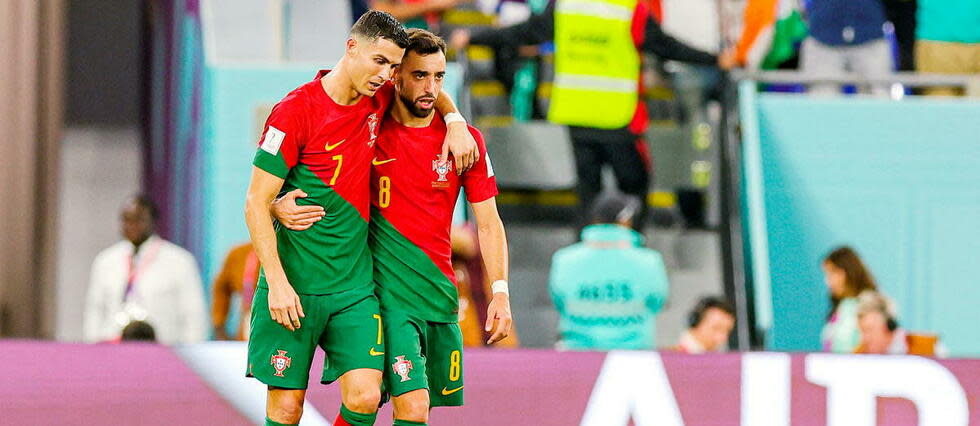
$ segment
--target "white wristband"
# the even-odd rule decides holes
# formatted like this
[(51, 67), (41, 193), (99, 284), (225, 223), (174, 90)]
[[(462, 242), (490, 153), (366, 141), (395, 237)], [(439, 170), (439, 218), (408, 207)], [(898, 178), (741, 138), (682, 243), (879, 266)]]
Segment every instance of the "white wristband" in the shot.
[(444, 116), (444, 120), (447, 125), (452, 123), (459, 122), (466, 124), (466, 121), (462, 114), (453, 112), (455, 113), (449, 113)]
[(497, 280), (491, 284), (492, 293), (496, 294), (497, 293), (503, 293), (509, 295), (508, 282), (504, 280)]

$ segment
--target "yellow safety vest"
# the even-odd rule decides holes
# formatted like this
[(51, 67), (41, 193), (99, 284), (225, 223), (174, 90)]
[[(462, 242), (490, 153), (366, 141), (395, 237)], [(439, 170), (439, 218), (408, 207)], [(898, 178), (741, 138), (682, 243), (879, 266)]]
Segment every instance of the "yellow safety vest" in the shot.
[(637, 0), (557, 0), (555, 15), (555, 78), (552, 89), (548, 119), (559, 124), (606, 129), (622, 128), (630, 123), (637, 105), (640, 58), (631, 34), (632, 20)]

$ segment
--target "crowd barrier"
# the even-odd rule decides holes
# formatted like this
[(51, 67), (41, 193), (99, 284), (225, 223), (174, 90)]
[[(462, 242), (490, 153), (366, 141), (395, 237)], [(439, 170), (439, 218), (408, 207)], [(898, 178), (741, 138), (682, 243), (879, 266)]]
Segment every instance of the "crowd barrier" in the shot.
[[(980, 424), (980, 360), (937, 360), (919, 357), (815, 354), (755, 353), (698, 356), (669, 353), (623, 351), (606, 353), (473, 349), (464, 354), (466, 407), (434, 409), (431, 426), (536, 425), (638, 426), (723, 425), (782, 426), (795, 425), (870, 426), (877, 425), (957, 425)], [(264, 387), (253, 379), (244, 378), (245, 344), (221, 342), (169, 348), (150, 344), (88, 345), (2, 340), (0, 352), (0, 424), (199, 425), (261, 424), (264, 415)], [(303, 425), (327, 425), (339, 408), (339, 387), (319, 385), (319, 374), (312, 375)], [(390, 424), (390, 403), (382, 409), (377, 425)], [(323, 364), (319, 355), (313, 371)]]

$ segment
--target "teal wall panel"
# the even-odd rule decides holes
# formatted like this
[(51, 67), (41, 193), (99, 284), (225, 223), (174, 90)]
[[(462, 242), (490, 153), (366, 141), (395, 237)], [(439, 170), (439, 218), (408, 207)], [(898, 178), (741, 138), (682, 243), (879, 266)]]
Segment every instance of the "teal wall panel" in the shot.
[(262, 105), (275, 103), (294, 88), (314, 78), (317, 71), (314, 67), (212, 66), (206, 68), (204, 87), (204, 169), (203, 190), (204, 206), (202, 218), (206, 237), (201, 261), (204, 276), (211, 278), (215, 276), (228, 249), (249, 239), (243, 216), (246, 191), (251, 171), (251, 163), (257, 143), (258, 119), (256, 111)]
[(855, 246), (873, 272), (883, 290), (897, 302), (902, 324), (912, 329), (938, 331), (953, 355), (980, 355), (980, 341), (972, 326), (980, 321), (980, 292), (975, 290), (980, 272), (980, 147), (980, 103), (957, 99), (910, 98), (900, 101), (865, 98), (813, 98), (800, 95), (753, 94), (754, 102), (743, 102), (742, 107), (755, 109), (742, 117), (754, 121), (757, 135), (745, 134), (743, 157), (750, 163), (755, 156), (760, 180), (752, 182), (752, 164), (746, 164), (747, 201), (760, 194), (760, 200), (744, 204), (750, 222), (761, 222), (764, 235), (752, 235), (753, 240), (751, 258), (768, 260), (768, 283), (756, 279), (757, 287), (770, 290), (773, 318), (767, 346), (777, 350), (819, 350), (819, 333), (829, 305), (820, 267), (821, 258), (838, 244)]

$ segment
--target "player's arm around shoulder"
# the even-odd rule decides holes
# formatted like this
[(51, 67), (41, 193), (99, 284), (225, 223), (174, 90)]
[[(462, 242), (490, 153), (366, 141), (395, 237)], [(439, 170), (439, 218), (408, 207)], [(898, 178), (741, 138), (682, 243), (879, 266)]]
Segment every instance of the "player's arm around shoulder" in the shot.
[(456, 171), (461, 173), (473, 167), (480, 159), (480, 154), (478, 146), (473, 134), (469, 131), (470, 127), (466, 123), (450, 96), (442, 90), (436, 99), (435, 108), (442, 116), (446, 124), (447, 132), (440, 158), (444, 160), (448, 158), (448, 154), (452, 154), (456, 161)]

